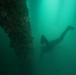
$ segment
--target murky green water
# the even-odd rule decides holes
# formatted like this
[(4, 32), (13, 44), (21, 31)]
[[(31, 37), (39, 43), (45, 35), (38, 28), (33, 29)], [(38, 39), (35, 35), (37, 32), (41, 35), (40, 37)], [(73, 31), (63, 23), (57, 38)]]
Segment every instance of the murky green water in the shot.
[(43, 36), (44, 34), (49, 41), (54, 40), (59, 37), (66, 28), (69, 24), (70, 25), (76, 28), (76, 21), (75, 12), (76, 8), (75, 4), (76, 6), (76, 1), (74, 0), (35, 0), (31, 1), (29, 0), (28, 6), (29, 4), (29, 8), (30, 12), (29, 10), (31, 24), (32, 28), (32, 32), (34, 39), (35, 54), (36, 58), (35, 56), (36, 64), (36, 69), (37, 67), (36, 75), (76, 75), (76, 30), (72, 31), (73, 30), (68, 31), (63, 40), (57, 45), (52, 49), (53, 50), (49, 52), (44, 54), (44, 55), (41, 62), (39, 62), (40, 58), (41, 50), (41, 44), (40, 42), (42, 34)]
[[(76, 28), (76, 5), (75, 7), (76, 3), (75, 0), (33, 0), (29, 0), (28, 5), (29, 9), (30, 21), (32, 30), (32, 34), (34, 38), (33, 40), (34, 44), (35, 52), (35, 74), (38, 75), (76, 75), (76, 29), (68, 31), (63, 40), (57, 45), (52, 49), (53, 50), (44, 54), (42, 59), (40, 63), (41, 47), (41, 42), (40, 44), (41, 37), (42, 35), (46, 35), (45, 36), (49, 41), (54, 40), (57, 38), (59, 38), (62, 33), (66, 28), (69, 24), (70, 25)], [(19, 65), (17, 60), (18, 60), (16, 55), (13, 49), (11, 48), (10, 47), (10, 42), (9, 38), (8, 38), (6, 33), (0, 27), (0, 75), (17, 75), (19, 73), (19, 69), (18, 67)]]
[(4, 30), (0, 28), (0, 75), (17, 75), (19, 73), (18, 64), (19, 66), (18, 61), (18, 59), (13, 49), (11, 48), (10, 47), (10, 40), (7, 36), (7, 35), (4, 31)]

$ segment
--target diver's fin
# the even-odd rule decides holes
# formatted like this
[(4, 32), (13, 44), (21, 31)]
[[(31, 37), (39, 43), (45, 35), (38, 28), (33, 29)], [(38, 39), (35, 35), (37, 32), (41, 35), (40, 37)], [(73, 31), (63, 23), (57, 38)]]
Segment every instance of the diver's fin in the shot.
[(74, 27), (69, 25), (68, 28), (68, 29), (75, 30), (75, 28)]

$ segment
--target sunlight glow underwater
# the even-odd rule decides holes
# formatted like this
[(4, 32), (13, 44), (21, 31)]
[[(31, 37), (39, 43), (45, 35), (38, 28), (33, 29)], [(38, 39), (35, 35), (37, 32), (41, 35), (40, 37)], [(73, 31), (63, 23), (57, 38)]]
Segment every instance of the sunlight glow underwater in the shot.
[[(31, 24), (32, 32), (34, 39), (33, 41), (35, 42), (35, 46), (38, 42), (40, 42), (41, 35), (44, 34), (47, 38), (49, 40), (53, 40), (59, 37), (64, 30), (65, 30), (68, 25), (74, 26), (75, 27), (74, 21), (75, 17), (73, 16), (75, 16), (76, 4), (75, 6), (76, 2), (75, 0), (37, 0), (35, 1), (36, 0), (31, 1), (33, 0), (28, 0), (27, 4), (29, 9), (30, 22)], [(64, 43), (71, 40), (68, 39), (70, 39), (70, 36), (72, 40), (74, 37), (76, 37), (76, 36), (70, 34), (73, 33), (72, 30), (71, 32), (67, 32), (69, 33), (67, 34), (65, 40), (64, 38)], [(75, 41), (73, 40), (70, 41)], [(37, 1), (37, 3), (35, 2)], [(35, 23), (36, 22), (38, 23)]]
[[(37, 57), (40, 56), (41, 49), (40, 48), (40, 44), (41, 46), (40, 41), (41, 35), (44, 34), (49, 41), (54, 40), (59, 37), (64, 30), (65, 30), (68, 25), (74, 26), (76, 28), (74, 21), (76, 18), (76, 17), (73, 16), (75, 16), (76, 2), (75, 0), (34, 0), (28, 0), (31, 2), (28, 2), (29, 8), (30, 21), (32, 29), (32, 33), (34, 38), (34, 45), (35, 49), (36, 61), (40, 58)], [(67, 65), (71, 65), (75, 66), (75, 64), (73, 63), (76, 63), (76, 62), (75, 62), (71, 62), (76, 60), (76, 46), (75, 48), (76, 42), (76, 37), (75, 35), (76, 31), (69, 31), (62, 42), (53, 50), (55, 52), (51, 52), (46, 55), (46, 53), (43, 60), (44, 63), (40, 66), (41, 68), (42, 67), (41, 69), (39, 68), (44, 74), (41, 74), (42, 75), (70, 75), (70, 73), (72, 73), (72, 72), (71, 66), (69, 66)], [(63, 71), (67, 71), (67, 70), (70, 72), (66, 72), (63, 74), (61, 71), (60, 73), (62, 74), (55, 74), (55, 71), (57, 69), (59, 69)], [(41, 65), (37, 62), (38, 65), (37, 67), (40, 67), (38, 66)], [(51, 74), (52, 71), (54, 74)], [(37, 3), (35, 3), (37, 1), (39, 2)], [(72, 69), (75, 70), (75, 68)], [(41, 75), (40, 74), (36, 74), (39, 75)], [(39, 73), (38, 70), (37, 72)], [(32, 1), (36, 1), (34, 2)], [(70, 67), (70, 69), (68, 68)], [(46, 69), (47, 67), (47, 71)], [(36, 22), (38, 23), (35, 23)], [(47, 73), (49, 74), (46, 74)], [(72, 75), (74, 74), (71, 74)]]
[[(47, 39), (51, 40), (49, 39), (53, 40), (59, 37), (64, 30), (65, 30), (68, 25), (74, 26), (75, 28), (75, 24), (74, 21), (76, 18), (74, 17), (75, 15), (76, 5), (76, 1), (74, 0), (37, 0), (35, 1), (36, 0), (31, 1), (33, 0), (28, 0), (27, 4), (29, 9), (30, 22), (31, 24), (32, 32), (34, 39), (35, 42), (40, 42), (40, 38), (43, 33), (47, 38)], [(69, 40), (70, 39), (71, 35), (73, 39), (73, 34), (72, 36), (70, 31), (70, 33), (68, 32), (69, 33), (65, 36), (69, 35)], [(67, 38), (66, 40), (68, 39), (68, 36)], [(37, 1), (37, 3), (35, 2)], [(66, 42), (68, 41), (64, 41)], [(39, 41), (36, 41), (37, 40)]]
[[(60, 34), (68, 25), (72, 25), (73, 27), (72, 23), (73, 25), (74, 12), (75, 8), (75, 4), (74, 0), (41, 0), (41, 3), (39, 4), (38, 13), (38, 17), (39, 27), (38, 25), (40, 33), (42, 29), (44, 31), (41, 33), (45, 33), (48, 34), (46, 33), (51, 34), (48, 32), (52, 32), (52, 34), (58, 34), (59, 33)], [(46, 30), (47, 32), (48, 33), (45, 32)]]

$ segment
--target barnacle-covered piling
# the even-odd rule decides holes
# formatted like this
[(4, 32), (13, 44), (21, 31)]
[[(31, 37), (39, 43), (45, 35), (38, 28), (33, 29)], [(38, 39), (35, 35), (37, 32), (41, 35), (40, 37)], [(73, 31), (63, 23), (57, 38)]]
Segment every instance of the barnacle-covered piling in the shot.
[(30, 75), (34, 74), (32, 72), (33, 67), (32, 69), (33, 63), (33, 51), (32, 40), (31, 29), (29, 20), (28, 9), (26, 4), (26, 0), (0, 0), (0, 25), (5, 31), (10, 39), (10, 47), (12, 47), (15, 51), (15, 52), (19, 59), (21, 65), (22, 71), (23, 74), (21, 75)]

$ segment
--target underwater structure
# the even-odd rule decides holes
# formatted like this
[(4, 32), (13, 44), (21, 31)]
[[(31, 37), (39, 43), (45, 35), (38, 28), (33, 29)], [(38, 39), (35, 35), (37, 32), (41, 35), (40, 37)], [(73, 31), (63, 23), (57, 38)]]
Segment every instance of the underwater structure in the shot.
[(0, 27), (4, 29), (4, 30), (7, 34), (7, 35), (10, 39), (10, 48), (11, 46), (14, 50), (17, 56), (18, 56), (22, 71), (23, 74), (20, 75), (33, 75), (33, 45), (32, 40), (31, 29), (29, 19), (28, 9), (27, 7), (26, 0), (0, 0)]

